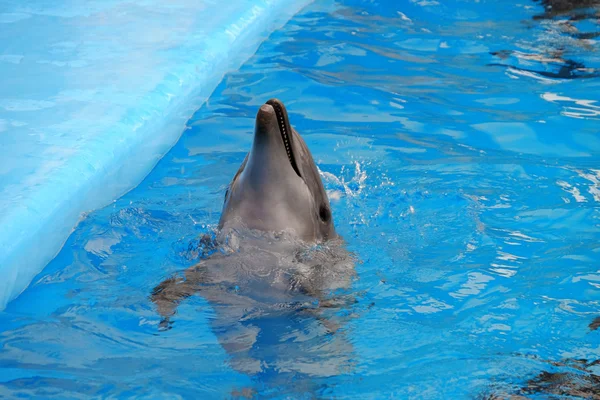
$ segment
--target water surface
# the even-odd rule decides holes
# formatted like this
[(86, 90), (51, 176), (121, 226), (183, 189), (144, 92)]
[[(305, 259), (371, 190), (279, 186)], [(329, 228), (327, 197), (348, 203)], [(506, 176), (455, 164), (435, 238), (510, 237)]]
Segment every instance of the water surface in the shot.
[[(600, 334), (594, 321), (600, 314), (600, 95), (597, 9), (551, 11), (550, 2), (462, 1), (424, 1), (388, 2), (349, 0), (340, 2), (317, 1), (273, 35), (238, 72), (227, 75), (206, 105), (196, 112), (179, 142), (137, 188), (105, 209), (90, 213), (79, 225), (57, 257), (0, 316), (0, 397), (142, 397), (220, 398), (241, 395), (342, 398), (464, 398), (516, 394), (534, 398), (551, 394), (591, 394), (600, 371), (593, 363), (600, 358)], [(331, 200), (336, 228), (357, 260), (350, 292), (357, 302), (339, 311), (343, 321), (333, 336), (315, 318), (286, 313), (257, 328), (262, 347), (252, 350), (264, 367), (252, 373), (237, 369), (211, 326), (216, 311), (202, 295), (183, 301), (169, 331), (159, 329), (161, 319), (148, 295), (164, 279), (197, 263), (203, 252), (197, 237), (215, 230), (226, 187), (251, 145), (254, 116), (259, 106), (273, 96), (285, 101), (293, 125), (303, 135), (319, 166)], [(289, 357), (305, 368), (271, 368), (279, 349), (302, 351)], [(287, 330), (287, 340), (269, 334), (275, 330)], [(549, 376), (565, 380), (557, 385), (543, 380)]]

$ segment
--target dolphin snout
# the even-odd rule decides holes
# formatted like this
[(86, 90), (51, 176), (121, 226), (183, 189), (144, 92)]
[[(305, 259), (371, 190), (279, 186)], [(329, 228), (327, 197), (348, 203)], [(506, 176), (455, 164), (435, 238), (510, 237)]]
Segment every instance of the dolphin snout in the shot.
[(260, 108), (257, 115), (257, 121), (264, 123), (267, 123), (276, 117), (275, 111), (274, 109), (271, 105), (267, 104), (263, 104)]

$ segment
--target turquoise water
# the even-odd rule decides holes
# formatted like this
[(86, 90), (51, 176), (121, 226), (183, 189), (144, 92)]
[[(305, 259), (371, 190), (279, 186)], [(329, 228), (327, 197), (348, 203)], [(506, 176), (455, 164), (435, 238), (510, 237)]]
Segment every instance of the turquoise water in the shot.
[[(600, 316), (600, 88), (597, 11), (577, 12), (582, 18), (541, 18), (542, 4), (526, 1), (514, 5), (504, 1), (429, 1), (385, 2), (352, 0), (336, 3), (317, 1), (273, 35), (237, 73), (228, 74), (206, 105), (196, 112), (179, 142), (138, 187), (112, 205), (85, 217), (57, 256), (24, 293), (0, 313), (0, 397), (115, 398), (225, 398), (230, 396), (356, 398), (467, 398), (514, 394), (537, 398), (559, 395), (598, 395), (600, 334), (593, 322)], [(273, 96), (286, 103), (292, 124), (304, 137), (323, 174), (337, 228), (356, 260), (351, 292), (356, 302), (341, 311), (343, 324), (333, 336), (313, 319), (290, 311), (260, 325), (254, 357), (262, 363), (260, 372), (247, 373), (236, 370), (211, 324), (215, 308), (199, 295), (182, 302), (170, 330), (159, 329), (160, 317), (148, 296), (164, 278), (195, 264), (201, 258), (198, 236), (215, 230), (226, 188), (251, 144), (254, 117), (259, 106)], [(303, 368), (273, 368), (284, 352), (304, 351), (289, 358)], [(288, 339), (274, 338), (273, 331), (285, 331)]]

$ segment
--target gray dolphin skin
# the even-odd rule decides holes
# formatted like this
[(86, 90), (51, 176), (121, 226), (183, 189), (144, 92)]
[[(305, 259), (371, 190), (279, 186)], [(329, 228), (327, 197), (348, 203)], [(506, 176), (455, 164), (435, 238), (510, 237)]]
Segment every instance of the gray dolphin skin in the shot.
[(333, 238), (336, 236), (329, 203), (319, 172), (302, 137), (291, 127), (286, 109), (278, 99), (271, 99), (259, 109), (256, 120), (253, 146), (230, 185), (219, 225), (220, 229), (236, 226), (241, 223), (248, 228), (263, 231), (278, 231), (291, 230), (300, 238), (306, 241), (319, 241)]
[(273, 387), (281, 387), (281, 382), (312, 382), (312, 378), (336, 375), (352, 367), (352, 347), (339, 330), (350, 313), (339, 313), (356, 302), (348, 290), (355, 275), (354, 260), (335, 231), (329, 202), (316, 165), (303, 139), (291, 126), (285, 106), (273, 98), (259, 108), (256, 118), (253, 146), (227, 189), (216, 240), (201, 240), (201, 244), (213, 252), (182, 273), (168, 278), (154, 288), (151, 297), (163, 319), (160, 325), (161, 330), (173, 329), (177, 306), (188, 297), (198, 294), (208, 301), (214, 313), (210, 321), (217, 338), (230, 357), (230, 365), (237, 371), (270, 379)]

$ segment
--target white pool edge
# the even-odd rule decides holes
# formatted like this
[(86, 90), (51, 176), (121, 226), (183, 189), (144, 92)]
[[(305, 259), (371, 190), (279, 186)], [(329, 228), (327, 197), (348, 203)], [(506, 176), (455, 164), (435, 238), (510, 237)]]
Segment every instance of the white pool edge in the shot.
[[(17, 207), (5, 213), (0, 231), (0, 312), (32, 283), (32, 281), (60, 251), (78, 223), (86, 213), (104, 207), (139, 185), (159, 161), (179, 139), (189, 118), (207, 100), (226, 74), (237, 69), (254, 54), (269, 34), (281, 27), (312, 0), (266, 0), (249, 8), (245, 13), (229, 23), (210, 39), (203, 54), (199, 54), (196, 70), (182, 75), (194, 78), (179, 85), (180, 92), (173, 94), (172, 100), (164, 104), (164, 111), (159, 115), (147, 120), (133, 132), (124, 132), (117, 128), (103, 136), (102, 143), (95, 143), (90, 152), (80, 154), (70, 159), (51, 179), (32, 189)], [(166, 101), (155, 92), (149, 94), (140, 104), (160, 104)], [(90, 169), (90, 157), (94, 160), (94, 168)], [(124, 134), (127, 140), (123, 143)]]

